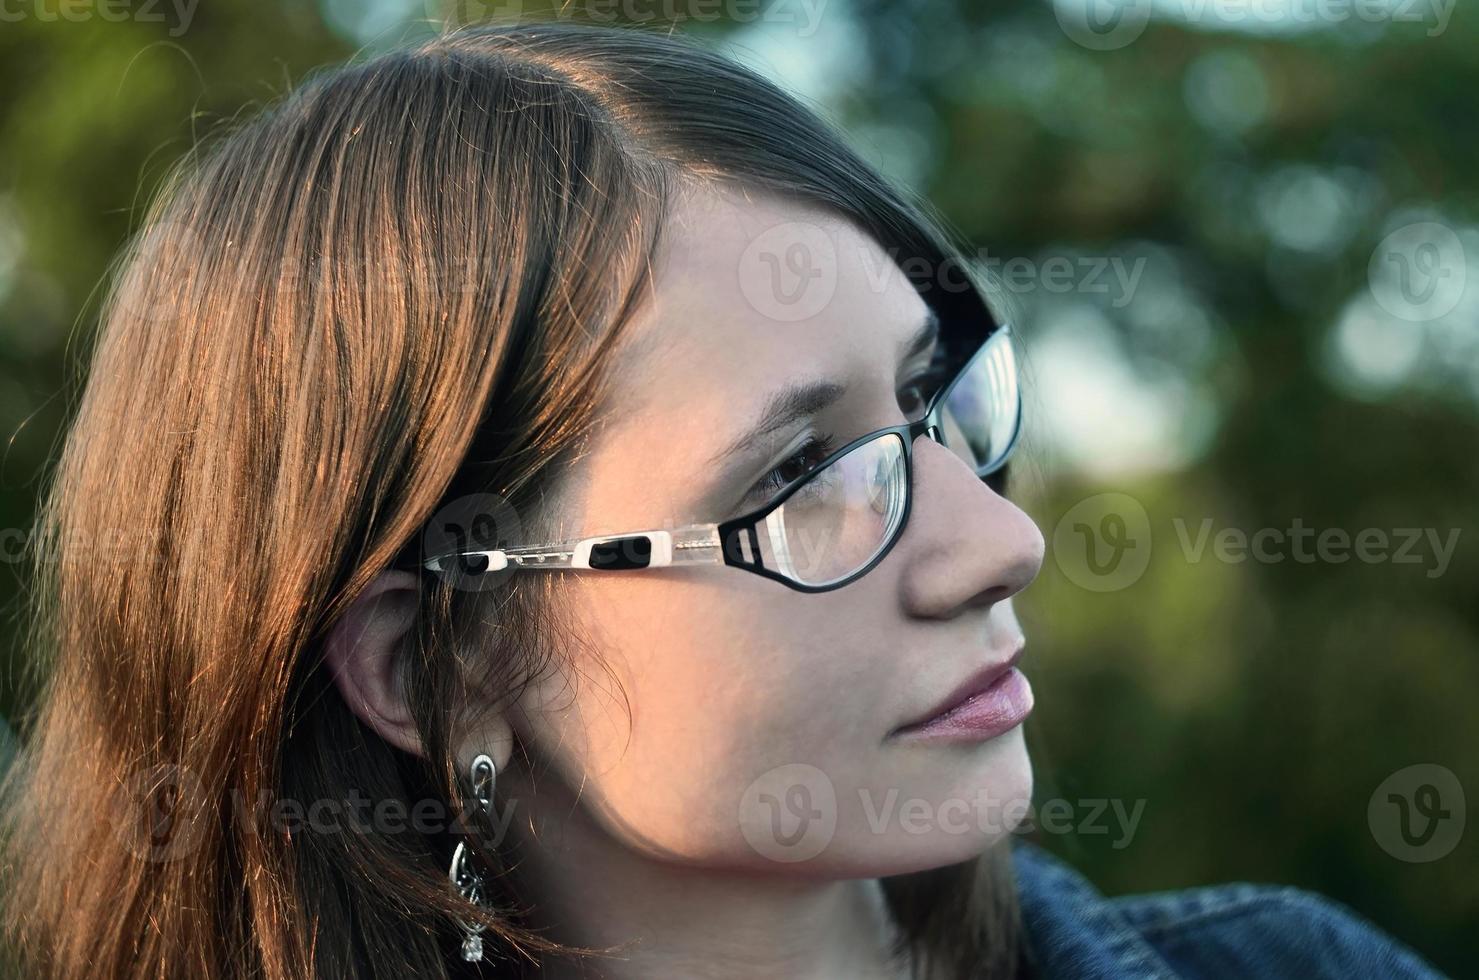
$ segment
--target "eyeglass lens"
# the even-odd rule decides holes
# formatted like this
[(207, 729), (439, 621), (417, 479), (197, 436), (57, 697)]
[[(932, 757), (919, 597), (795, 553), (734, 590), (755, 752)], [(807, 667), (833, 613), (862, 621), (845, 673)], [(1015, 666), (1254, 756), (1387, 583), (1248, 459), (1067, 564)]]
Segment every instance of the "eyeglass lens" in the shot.
[(896, 433), (884, 433), (850, 451), (816, 474), (761, 521), (760, 546), (763, 563), (804, 584), (821, 586), (844, 578), (866, 564), (885, 546), (902, 521), (907, 488), (904, 442)]
[[(760, 549), (763, 562), (804, 585), (823, 586), (846, 578), (868, 564), (889, 543), (902, 523), (908, 491), (904, 441), (895, 433), (882, 433), (824, 467), (761, 521)], [(1009, 339), (1001, 336), (986, 344), (954, 380), (945, 397), (942, 415), (943, 442), (977, 471), (1000, 462), (1016, 431), (1019, 406), (1015, 363)]]
[(1017, 429), (1020, 410), (1017, 369), (1013, 347), (1007, 336), (998, 334), (976, 354), (947, 392), (944, 405), (944, 439), (946, 444), (979, 472), (988, 467), (994, 468), (1009, 449)]

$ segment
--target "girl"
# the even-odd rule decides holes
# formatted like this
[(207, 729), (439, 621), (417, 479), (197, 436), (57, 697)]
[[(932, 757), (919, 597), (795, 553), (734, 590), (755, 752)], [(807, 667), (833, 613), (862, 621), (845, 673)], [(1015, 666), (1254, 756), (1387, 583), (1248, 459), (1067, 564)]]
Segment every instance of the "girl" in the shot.
[(1032, 795), (1021, 722), (1033, 708), (1012, 601), (1040, 569), (1044, 538), (1003, 489), (1021, 418), (1011, 336), (929, 211), (883, 181), (811, 113), (756, 75), (684, 41), (641, 32), (539, 25), (469, 30), (316, 77), (278, 106), (215, 140), (177, 174), (123, 266), (43, 514), (35, 646), (52, 678), (14, 781), (6, 835), (9, 933), (27, 976), (114, 977), (972, 978), (1038, 975), (1422, 975), (1416, 958), (1331, 904), (1288, 890), (1236, 886), (1117, 904), (1011, 833)]

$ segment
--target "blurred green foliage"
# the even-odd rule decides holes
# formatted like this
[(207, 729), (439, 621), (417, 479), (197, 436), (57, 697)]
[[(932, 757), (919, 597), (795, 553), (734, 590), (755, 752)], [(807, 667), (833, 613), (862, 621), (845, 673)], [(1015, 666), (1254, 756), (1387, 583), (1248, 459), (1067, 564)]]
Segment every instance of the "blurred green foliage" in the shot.
[[(1393, 4), (1385, 21), (1219, 23), (1216, 10), (1270, 7), (1165, 2), (1132, 41), (1105, 51), (1075, 41), (1072, 0), (977, 4), (961, 0), (842, 0), (730, 5), (586, 1), (566, 16), (653, 21), (689, 10), (677, 28), (708, 37), (781, 77), (840, 122), (879, 164), (929, 197), (988, 261), (1002, 260), (1003, 297), (1024, 335), (1033, 419), (1013, 488), (1050, 543), (1044, 571), (1021, 601), (1039, 707), (1032, 721), (1040, 799), (1145, 801), (1135, 834), (1038, 834), (1112, 893), (1239, 879), (1297, 883), (1345, 901), (1458, 976), (1472, 969), (1479, 912), (1479, 827), (1433, 862), (1403, 861), (1383, 848), (1368, 805), (1387, 776), (1414, 763), (1437, 763), (1479, 795), (1479, 533), (1474, 524), (1479, 462), (1479, 24), (1469, 11)], [(7, 435), (0, 478), (7, 611), (18, 609), (36, 493), (65, 426), (95, 324), (100, 282), (165, 168), (209, 128), (276, 97), (314, 67), (430, 30), (439, 3), (210, 0), (155, 18), (102, 19), (93, 6), (12, 1), (0, 23), (0, 417)], [(1215, 532), (1290, 528), (1460, 531), (1446, 567), (1390, 561), (1297, 561), (1236, 560), (1185, 546), (1207, 519)], [(1121, 493), (1143, 509), (1144, 572), (1087, 585), (1071, 516), (1082, 500)], [(1402, 308), (1388, 235), (1419, 222), (1450, 230), (1461, 252), (1408, 249), (1416, 271), (1447, 261), (1452, 308)], [(0, 708), (14, 718), (32, 696), (12, 656)], [(1086, 271), (1112, 262), (1141, 275), (1106, 292)], [(536, 5), (464, 3), (459, 10), (530, 16)], [(1057, 289), (1045, 270), (1060, 256), (1076, 271)]]

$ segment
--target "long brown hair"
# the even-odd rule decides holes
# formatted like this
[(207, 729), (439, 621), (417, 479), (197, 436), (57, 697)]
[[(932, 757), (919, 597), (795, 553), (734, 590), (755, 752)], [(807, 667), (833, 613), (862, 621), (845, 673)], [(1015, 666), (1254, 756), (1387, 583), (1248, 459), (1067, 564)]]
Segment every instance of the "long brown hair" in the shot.
[[(554, 652), (558, 606), (539, 588), (481, 595), (427, 583), (408, 683), (427, 758), (396, 751), (360, 724), (325, 677), (320, 642), (354, 597), (410, 546), (446, 501), (490, 491), (531, 515), (577, 450), (609, 391), (608, 355), (644, 288), (669, 199), (680, 181), (718, 181), (789, 196), (848, 218), (891, 250), (909, 275), (927, 277), (960, 257), (942, 222), (879, 176), (812, 112), (755, 73), (685, 40), (643, 31), (541, 24), (460, 29), (419, 46), (318, 74), (266, 112), (214, 134), (174, 171), (118, 267), (81, 397), (40, 513), (31, 626), (31, 656), (47, 682), (7, 788), (5, 930), (28, 975), (40, 977), (446, 977), (454, 974), (456, 919), (484, 922), (500, 976), (536, 975), (540, 957), (567, 954), (526, 926), (516, 875), (502, 876), (489, 913), (467, 905), (447, 886), (444, 836), (379, 827), (337, 836), (283, 832), (270, 816), (275, 800), (345, 801), (358, 792), (377, 804), (442, 799), (460, 813), (464, 790), (454, 773), (452, 721), (476, 691), (512, 697)], [(1009, 976), (1020, 951), (1009, 851), (1001, 846), (978, 861), (883, 881), (904, 937), (942, 976)], [(989, 317), (975, 285), (926, 297), (948, 323)]]

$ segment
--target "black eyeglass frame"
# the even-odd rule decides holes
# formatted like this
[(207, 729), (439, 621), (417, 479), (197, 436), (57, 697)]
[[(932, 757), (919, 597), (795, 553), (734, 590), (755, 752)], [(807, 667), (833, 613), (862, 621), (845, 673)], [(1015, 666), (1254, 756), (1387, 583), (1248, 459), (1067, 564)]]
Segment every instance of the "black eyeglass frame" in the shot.
[[(913, 445), (918, 436), (927, 435), (938, 444), (945, 445), (941, 427), (944, 408), (950, 393), (978, 359), (985, 356), (993, 343), (1011, 342), (1011, 324), (1004, 324), (991, 332), (941, 389), (933, 395), (925, 412), (918, 420), (884, 428), (862, 435), (839, 448), (811, 470), (789, 483), (758, 509), (717, 525), (724, 563), (781, 582), (795, 590), (810, 593), (826, 592), (845, 586), (863, 576), (884, 559), (904, 532), (911, 511), (914, 492), (913, 475)], [(902, 441), (905, 485), (903, 509), (896, 528), (871, 559), (858, 569), (840, 579), (817, 585), (804, 583), (762, 564), (759, 546), (759, 527), (766, 517), (843, 456), (863, 445), (889, 435), (896, 435)], [(1021, 392), (1018, 384), (1015, 425), (1006, 446), (994, 459), (975, 467), (976, 476), (984, 480), (1005, 466), (1013, 454), (1021, 433), (1023, 412)], [(748, 538), (750, 560), (744, 559), (741, 534)]]
[[(779, 490), (761, 507), (735, 518), (714, 524), (689, 525), (681, 528), (643, 530), (575, 539), (551, 544), (525, 545), (445, 554), (411, 562), (425, 572), (442, 575), (445, 561), (481, 558), (488, 563), (481, 570), (463, 572), (480, 578), (486, 572), (515, 568), (524, 569), (621, 571), (689, 564), (723, 564), (775, 580), (798, 592), (817, 593), (838, 589), (860, 578), (886, 557), (906, 527), (913, 500), (913, 444), (922, 434), (945, 446), (942, 426), (944, 409), (950, 394), (976, 361), (987, 354), (994, 343), (1011, 343), (1011, 325), (1003, 323), (987, 333), (981, 342), (932, 398), (920, 419), (863, 434), (833, 452), (814, 467)], [(905, 491), (903, 509), (892, 535), (864, 565), (840, 579), (818, 584), (805, 583), (765, 565), (760, 556), (758, 527), (764, 519), (840, 459), (863, 444), (892, 435), (903, 441)], [(1013, 431), (1005, 447), (996, 457), (973, 468), (982, 480), (999, 471), (1012, 457), (1021, 433), (1023, 411), (1020, 385), (1015, 383), (1017, 403)]]

